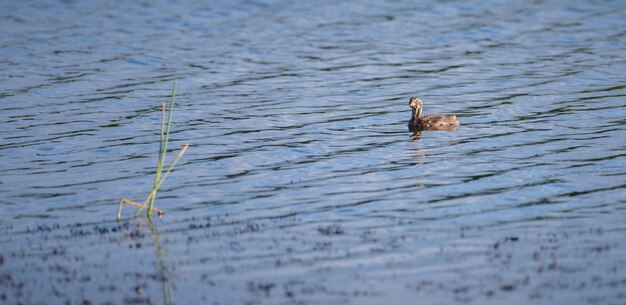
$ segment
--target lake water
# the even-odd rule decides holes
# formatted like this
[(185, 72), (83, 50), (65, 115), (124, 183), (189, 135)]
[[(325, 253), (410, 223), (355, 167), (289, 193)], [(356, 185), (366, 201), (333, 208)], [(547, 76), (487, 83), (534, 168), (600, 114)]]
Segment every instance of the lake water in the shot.
[[(622, 1), (399, 1), (350, 1), (1, 1), (0, 13), (0, 304), (622, 304), (626, 303), (626, 3)], [(185, 142), (192, 145), (160, 190), (156, 205), (167, 214), (151, 223), (144, 217), (133, 219), (134, 208), (125, 206), (123, 222), (114, 221), (119, 198), (141, 201), (150, 193), (159, 144), (160, 102), (167, 100), (174, 80), (179, 80), (168, 164)], [(422, 97), (426, 113), (457, 114), (462, 126), (454, 132), (426, 132), (415, 142), (407, 130), (410, 96)]]

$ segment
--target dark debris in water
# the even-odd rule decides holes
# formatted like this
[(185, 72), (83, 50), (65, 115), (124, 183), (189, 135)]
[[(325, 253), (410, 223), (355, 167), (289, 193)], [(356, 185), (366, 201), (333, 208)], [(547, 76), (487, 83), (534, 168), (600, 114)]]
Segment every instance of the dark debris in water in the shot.
[(338, 224), (331, 224), (333, 225), (326, 226), (322, 226), (318, 228), (318, 232), (319, 232), (323, 235), (329, 236), (336, 235), (343, 235), (344, 233), (344, 228)]
[(276, 286), (276, 284), (269, 282), (261, 282), (257, 283), (250, 281), (252, 282), (248, 282), (248, 289), (251, 293), (256, 295), (260, 293), (267, 297), (269, 297), (271, 292)]
[[(297, 217), (261, 220), (247, 220), (226, 215), (197, 217), (171, 222), (158, 222), (154, 224), (133, 220), (126, 222), (45, 226), (18, 234), (22, 239), (35, 241), (0, 250), (0, 298), (5, 303), (14, 303), (44, 286), (46, 296), (62, 303), (80, 290), (93, 288), (99, 295), (116, 296), (83, 300), (95, 304), (160, 304), (159, 296), (165, 282), (170, 282), (177, 296), (189, 301), (182, 293), (189, 293), (199, 299), (218, 304), (275, 304), (320, 304), (311, 300), (325, 300), (325, 304), (359, 303), (359, 299), (387, 300), (387, 289), (401, 287), (408, 296), (423, 299), (444, 295), (442, 303), (482, 304), (506, 299), (508, 295), (522, 296), (529, 300), (547, 302), (557, 295), (582, 291), (590, 298), (601, 297), (604, 292), (626, 289), (626, 259), (615, 259), (619, 244), (599, 238), (606, 233), (599, 228), (533, 233), (519, 231), (515, 233), (489, 232), (482, 227), (462, 226), (444, 231), (424, 230), (413, 232), (400, 229), (397, 221), (391, 221), (388, 228), (351, 228), (348, 235), (345, 224), (302, 224)], [(589, 273), (589, 265), (598, 262), (608, 262), (604, 274)], [(225, 295), (242, 295), (236, 301), (219, 298)], [(473, 262), (472, 269), (461, 268), (468, 258)], [(442, 266), (438, 272), (422, 272), (432, 266)], [(409, 276), (396, 275), (397, 270), (409, 270)], [(200, 291), (190, 292), (184, 287), (203, 287)], [(626, 296), (613, 295), (612, 300), (625, 300)], [(406, 226), (416, 226), (408, 221)]]

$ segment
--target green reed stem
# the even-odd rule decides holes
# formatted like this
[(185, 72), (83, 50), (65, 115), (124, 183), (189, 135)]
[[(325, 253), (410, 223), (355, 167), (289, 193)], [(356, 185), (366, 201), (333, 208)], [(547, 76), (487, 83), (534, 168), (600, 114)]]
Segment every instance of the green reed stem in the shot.
[[(162, 170), (163, 163), (162, 163), (165, 152), (163, 151), (165, 127), (165, 119), (166, 105), (164, 101), (162, 105), (161, 129), (160, 130), (160, 144), (156, 170), (154, 184), (153, 188), (156, 186), (159, 180)], [(154, 205), (154, 203), (156, 196), (152, 196), (150, 200), (150, 204), (151, 210)]]
[[(166, 109), (166, 103), (162, 102), (162, 110), (160, 134), (159, 142), (160, 144), (154, 183), (152, 190), (143, 203), (139, 203), (128, 199), (121, 199), (118, 204), (117, 219), (120, 220), (121, 216), (122, 207), (126, 204), (132, 205), (138, 207), (135, 217), (138, 217), (140, 213), (144, 208), (148, 207), (147, 212), (148, 219), (151, 219), (152, 212), (157, 212), (160, 216), (164, 214), (163, 210), (154, 207), (157, 191), (171, 172), (179, 160), (189, 147), (189, 144), (185, 144), (175, 159), (164, 173), (164, 166), (171, 128), (173, 110), (175, 99), (177, 82), (174, 79), (172, 90), (171, 101), (170, 99), (169, 109)], [(167, 120), (167, 124), (165, 124), (165, 111), (169, 112)]]
[(164, 121), (165, 113), (165, 109), (163, 104), (162, 111), (161, 129), (160, 138), (159, 158), (158, 160), (154, 183), (153, 190), (154, 195), (150, 199), (150, 204), (147, 211), (148, 217), (150, 217), (154, 206), (154, 202), (156, 197), (157, 185), (159, 180), (162, 173), (163, 168), (168, 145), (171, 126), (172, 117), (176, 91), (176, 86), (177, 82), (174, 80), (168, 114), (167, 128), (165, 131), (165, 137), (163, 134), (165, 126)]

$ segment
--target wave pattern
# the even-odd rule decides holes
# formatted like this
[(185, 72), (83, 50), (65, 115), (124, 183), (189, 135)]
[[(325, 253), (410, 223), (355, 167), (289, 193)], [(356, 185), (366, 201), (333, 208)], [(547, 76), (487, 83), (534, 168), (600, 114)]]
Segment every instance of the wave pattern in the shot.
[[(177, 303), (254, 304), (406, 304), (418, 297), (426, 303), (509, 304), (599, 303), (620, 304), (626, 301), (626, 246), (623, 242), (626, 207), (626, 58), (625, 5), (619, 1), (509, 3), (504, 1), (411, 3), (241, 1), (236, 3), (127, 3), (62, 1), (2, 3), (0, 49), (0, 233), (0, 297), (10, 303), (64, 302), (161, 303), (161, 289), (171, 287)], [(158, 147), (159, 104), (167, 98), (173, 79), (180, 79), (174, 118), (172, 150), (187, 142), (193, 145), (162, 190), (158, 203), (168, 214), (153, 225), (139, 220), (112, 222), (119, 197), (142, 199), (149, 191)], [(427, 113), (455, 113), (463, 125), (455, 132), (427, 132), (416, 142), (405, 129), (409, 116), (408, 98), (421, 95)]]

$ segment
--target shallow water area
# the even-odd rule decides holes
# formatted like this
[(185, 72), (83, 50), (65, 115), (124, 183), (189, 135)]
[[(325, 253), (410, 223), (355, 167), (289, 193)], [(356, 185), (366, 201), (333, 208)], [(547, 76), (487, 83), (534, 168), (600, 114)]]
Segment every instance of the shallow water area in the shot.
[[(622, 1), (453, 2), (401, 2), (321, 2), (243, 1), (222, 3), (69, 1), (0, 2), (0, 212), (0, 304), (415, 304), (622, 304), (626, 302), (626, 72), (626, 4)], [(192, 145), (160, 190), (156, 203), (167, 215), (153, 221), (132, 218), (133, 207), (125, 206), (123, 222), (114, 221), (118, 200), (123, 197), (142, 202), (151, 189), (159, 144), (160, 102), (168, 99), (173, 80), (178, 82), (168, 164), (185, 142)], [(427, 131), (415, 142), (407, 128), (410, 96), (421, 96), (425, 113), (456, 114), (462, 125), (455, 131)]]

